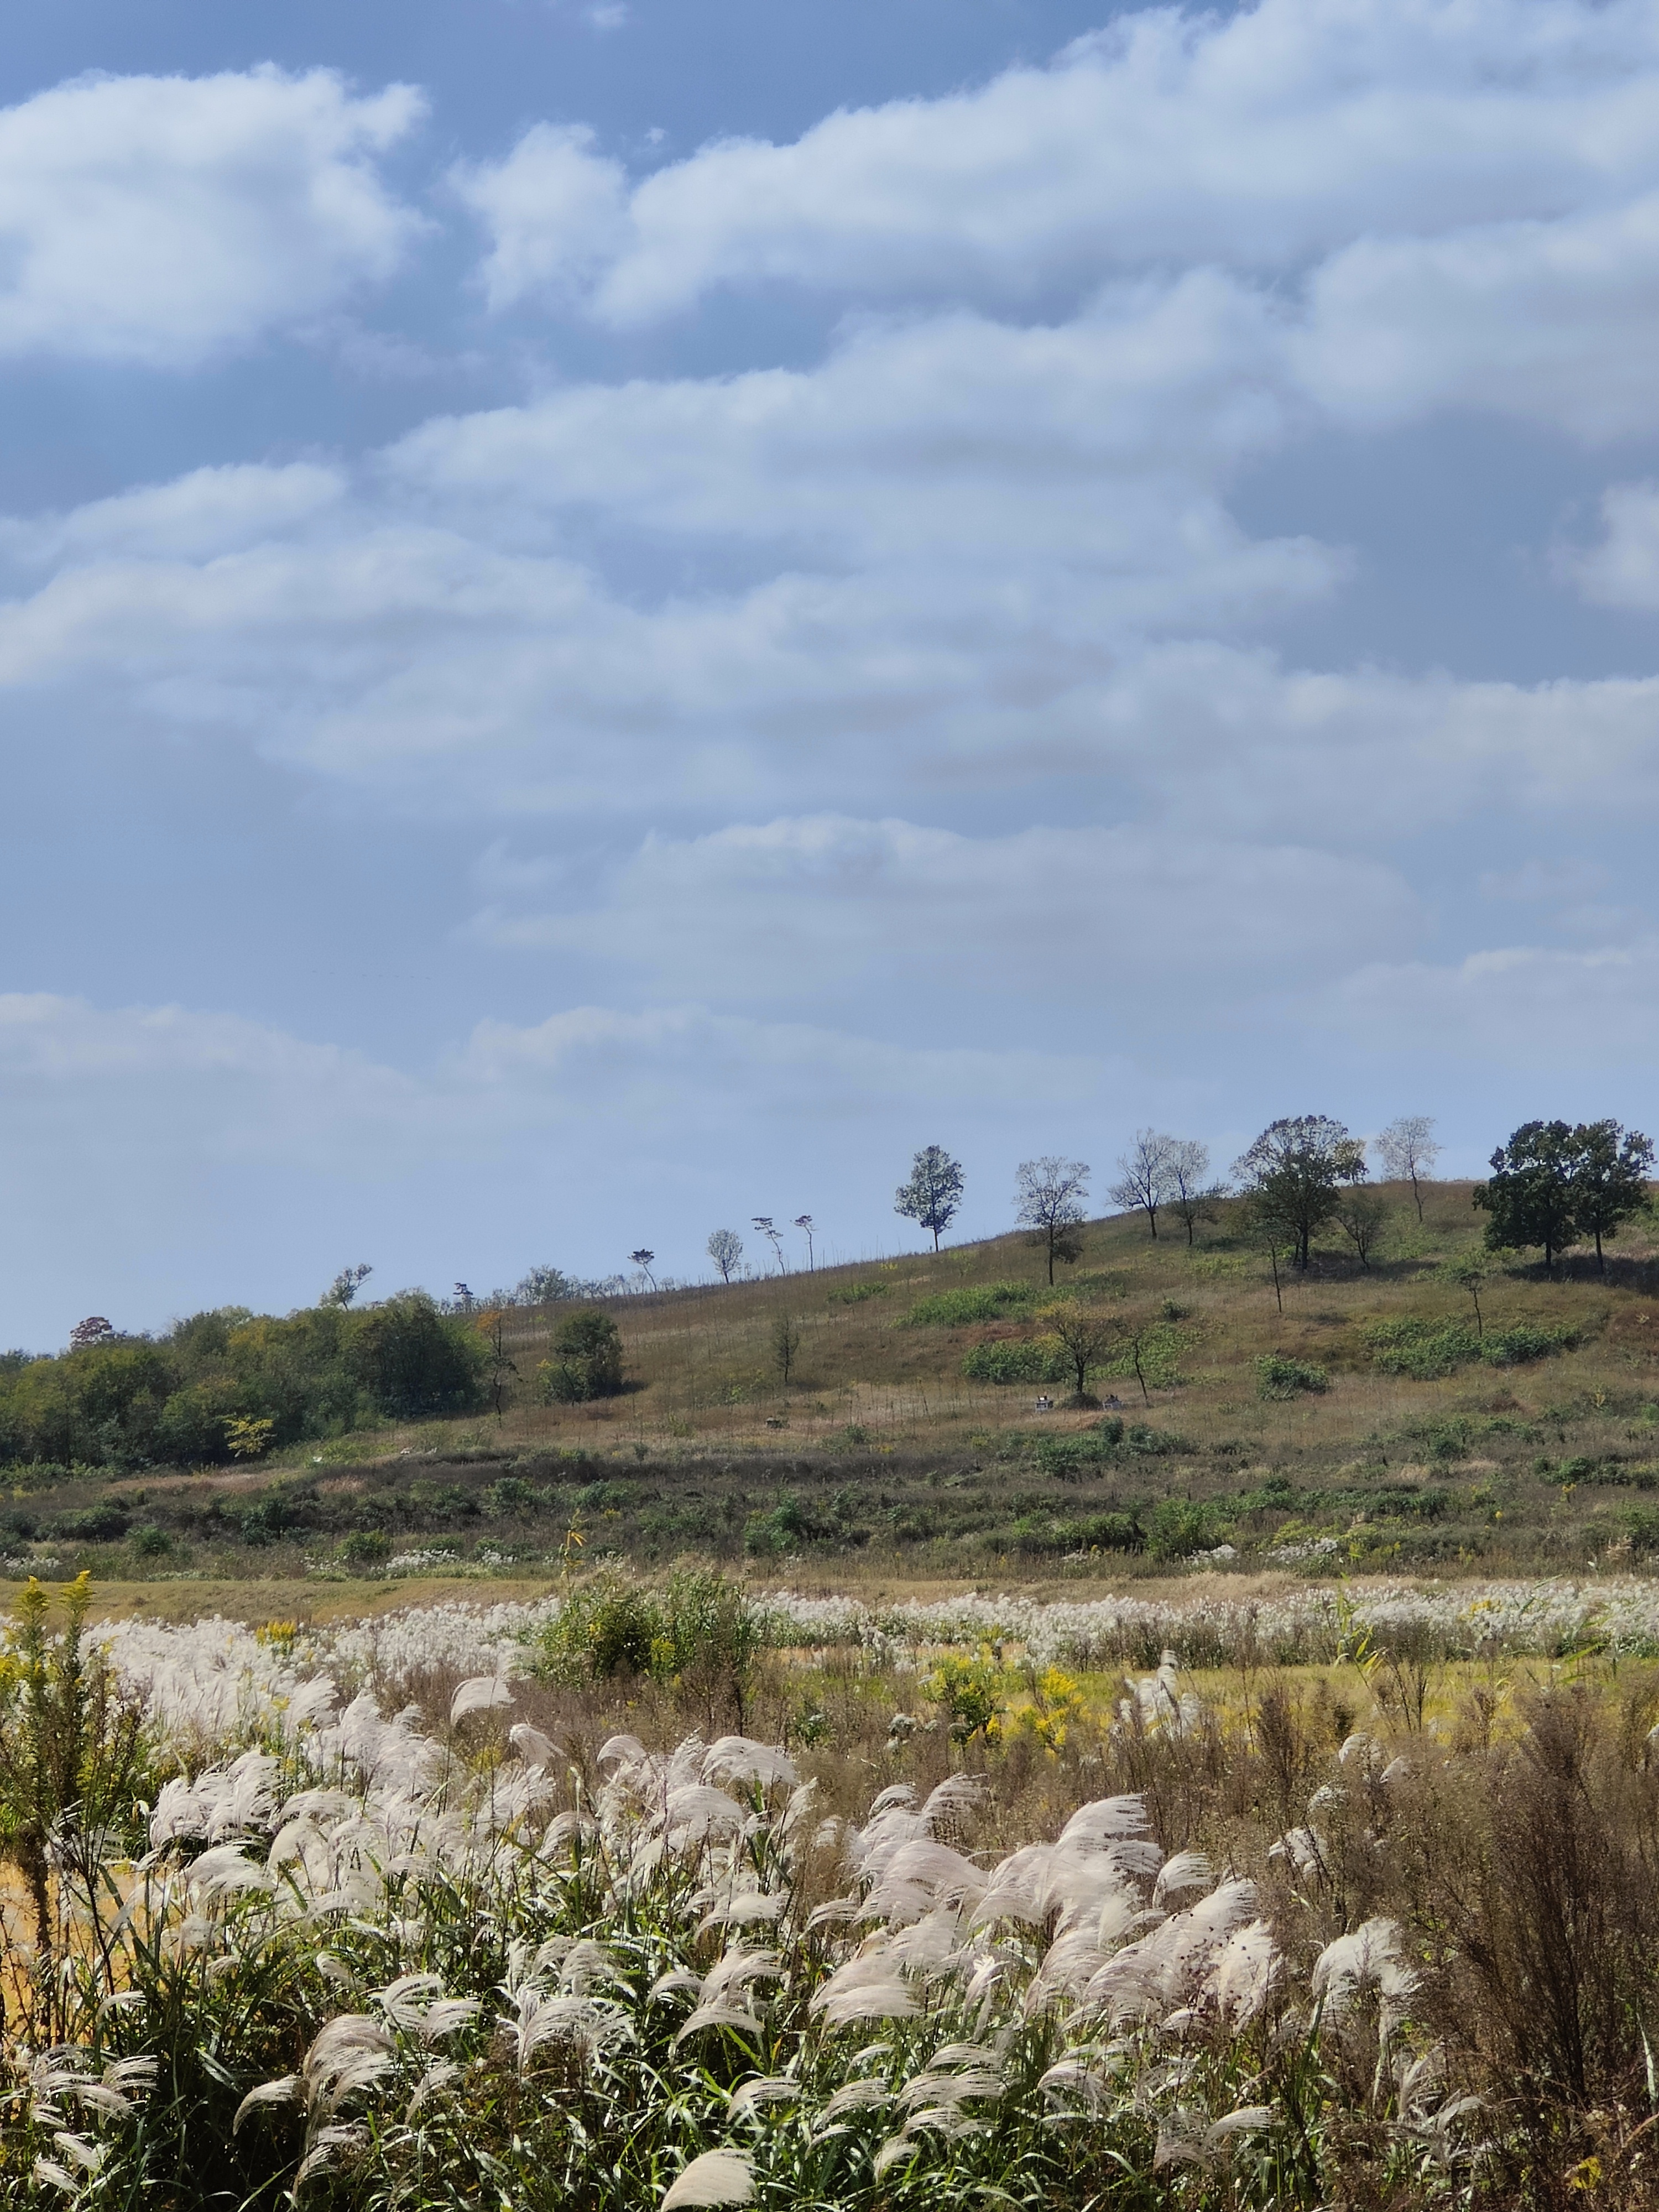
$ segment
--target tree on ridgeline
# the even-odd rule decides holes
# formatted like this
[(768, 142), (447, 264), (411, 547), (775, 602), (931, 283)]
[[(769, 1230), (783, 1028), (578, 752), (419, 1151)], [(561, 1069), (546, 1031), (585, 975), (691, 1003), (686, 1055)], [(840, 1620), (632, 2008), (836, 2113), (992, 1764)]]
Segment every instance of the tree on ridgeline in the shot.
[(1030, 1241), (1045, 1250), (1048, 1283), (1054, 1285), (1055, 1261), (1074, 1262), (1082, 1254), (1081, 1226), (1086, 1218), (1085, 1206), (1091, 1169), (1087, 1163), (1065, 1160), (1057, 1156), (1046, 1156), (1020, 1163), (1017, 1170), (1016, 1219), (1031, 1231)]
[(1425, 1115), (1398, 1116), (1375, 1139), (1388, 1179), (1410, 1182), (1419, 1223), (1423, 1220), (1423, 1199), (1419, 1179), (1430, 1179), (1443, 1147), (1433, 1138), (1434, 1117)]
[(653, 1291), (657, 1288), (650, 1270), (656, 1255), (651, 1249), (641, 1247), (628, 1255), (631, 1264), (642, 1274)]
[(896, 1191), (895, 1211), (933, 1234), (935, 1252), (939, 1250), (940, 1236), (958, 1212), (965, 1184), (963, 1166), (938, 1145), (929, 1145), (915, 1153), (909, 1180)]
[(362, 1263), (341, 1270), (319, 1301), (320, 1306), (346, 1309), (351, 1305), (359, 1289), (374, 1271), (369, 1263)]
[(708, 1238), (706, 1249), (720, 1273), (723, 1282), (730, 1284), (733, 1272), (741, 1267), (744, 1249), (740, 1237), (734, 1231), (718, 1228)]
[(1625, 1223), (1646, 1209), (1650, 1200), (1646, 1181), (1655, 1162), (1654, 1143), (1639, 1131), (1624, 1131), (1617, 1121), (1610, 1118), (1582, 1126), (1573, 1133), (1578, 1141), (1578, 1156), (1572, 1172), (1575, 1222), (1581, 1234), (1594, 1241), (1599, 1272), (1606, 1273), (1602, 1242), (1613, 1240)]
[(1552, 1273), (1554, 1258), (1581, 1239), (1575, 1216), (1572, 1176), (1577, 1152), (1572, 1127), (1562, 1120), (1521, 1124), (1491, 1156), (1492, 1176), (1473, 1188), (1472, 1204), (1489, 1215), (1484, 1241), (1493, 1249), (1542, 1248), (1546, 1273)]
[(1189, 1247), (1194, 1243), (1196, 1224), (1217, 1218), (1219, 1200), (1226, 1194), (1224, 1185), (1209, 1181), (1210, 1157), (1207, 1146), (1200, 1140), (1170, 1139), (1168, 1169), (1170, 1194), (1166, 1202), (1186, 1228)]
[(1610, 1118), (1573, 1126), (1561, 1120), (1522, 1123), (1492, 1156), (1492, 1176), (1472, 1192), (1473, 1205), (1489, 1214), (1485, 1242), (1492, 1249), (1542, 1249), (1547, 1275), (1553, 1271), (1554, 1258), (1588, 1237), (1594, 1242), (1599, 1269), (1605, 1270), (1604, 1243), (1614, 1239), (1622, 1225), (1650, 1204), (1646, 1179), (1656, 1158), (1652, 1142), (1640, 1131), (1624, 1131), (1618, 1121)]
[(1124, 1212), (1142, 1211), (1146, 1214), (1152, 1240), (1158, 1239), (1158, 1211), (1172, 1195), (1171, 1155), (1176, 1139), (1149, 1128), (1139, 1131), (1133, 1146), (1117, 1160), (1121, 1177), (1108, 1192), (1111, 1201)]
[(1287, 1251), (1298, 1270), (1307, 1270), (1312, 1237), (1336, 1216), (1344, 1188), (1363, 1180), (1367, 1173), (1364, 1146), (1340, 1121), (1319, 1114), (1279, 1119), (1264, 1130), (1235, 1164), (1234, 1174), (1243, 1188), (1263, 1249)]

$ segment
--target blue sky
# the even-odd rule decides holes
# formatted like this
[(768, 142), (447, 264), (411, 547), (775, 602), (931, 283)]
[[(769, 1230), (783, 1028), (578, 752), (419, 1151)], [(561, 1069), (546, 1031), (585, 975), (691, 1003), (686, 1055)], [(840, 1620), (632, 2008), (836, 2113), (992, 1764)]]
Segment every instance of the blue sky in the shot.
[(1140, 1125), (1205, 1138), (1223, 1165), (1275, 1114), (1328, 1110), (1368, 1133), (1402, 1111), (1432, 1113), (1459, 1172), (1530, 1115), (1653, 1116), (1659, 953), (1648, 861), (1659, 791), (1659, 15), (1622, 0), (1273, 0), (1231, 15), (956, 0), (815, 6), (684, 1), (133, 9), (66, 3), (19, 24), (0, 58), (0, 690), (8, 792), (0, 885), (0, 1339), (45, 1348), (91, 1310), (135, 1328), (223, 1301), (286, 1308), (362, 1258), (379, 1287), (510, 1282), (534, 1261), (600, 1275), (643, 1243), (670, 1273), (699, 1274), (710, 1229), (811, 1211), (832, 1254), (894, 1249), (891, 1192), (917, 1146), (944, 1142), (968, 1168), (967, 1234), (1007, 1226), (1015, 1164), (1049, 1151), (1109, 1167)]

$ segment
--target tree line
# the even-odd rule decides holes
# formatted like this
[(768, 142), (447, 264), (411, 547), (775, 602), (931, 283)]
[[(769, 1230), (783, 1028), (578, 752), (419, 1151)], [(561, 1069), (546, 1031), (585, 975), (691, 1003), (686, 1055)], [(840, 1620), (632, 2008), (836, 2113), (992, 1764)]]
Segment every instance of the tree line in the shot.
[[(1424, 1192), (1442, 1152), (1431, 1115), (1401, 1115), (1368, 1143), (1329, 1115), (1305, 1114), (1272, 1121), (1235, 1163), (1229, 1178), (1212, 1178), (1210, 1152), (1203, 1142), (1146, 1127), (1121, 1157), (1108, 1196), (1120, 1212), (1144, 1213), (1151, 1237), (1158, 1237), (1160, 1216), (1176, 1219), (1191, 1245), (1200, 1224), (1218, 1218), (1223, 1200), (1241, 1201), (1245, 1231), (1278, 1267), (1307, 1269), (1314, 1238), (1334, 1224), (1346, 1237), (1363, 1267), (1369, 1266), (1388, 1218), (1387, 1201), (1370, 1183), (1369, 1151), (1374, 1151), (1388, 1180), (1408, 1184), (1419, 1223), (1424, 1217)], [(1473, 1190), (1473, 1204), (1488, 1215), (1485, 1242), (1493, 1250), (1541, 1249), (1547, 1273), (1562, 1252), (1592, 1242), (1599, 1268), (1605, 1269), (1605, 1244), (1650, 1206), (1655, 1147), (1646, 1134), (1606, 1118), (1574, 1125), (1560, 1120), (1524, 1122), (1491, 1156), (1492, 1176)], [(1016, 1171), (1015, 1218), (1043, 1252), (1050, 1284), (1057, 1264), (1079, 1258), (1091, 1170), (1086, 1162), (1043, 1156), (1020, 1163)], [(908, 1179), (896, 1192), (895, 1210), (933, 1235), (934, 1249), (961, 1207), (966, 1180), (963, 1165), (938, 1144), (916, 1152)]]

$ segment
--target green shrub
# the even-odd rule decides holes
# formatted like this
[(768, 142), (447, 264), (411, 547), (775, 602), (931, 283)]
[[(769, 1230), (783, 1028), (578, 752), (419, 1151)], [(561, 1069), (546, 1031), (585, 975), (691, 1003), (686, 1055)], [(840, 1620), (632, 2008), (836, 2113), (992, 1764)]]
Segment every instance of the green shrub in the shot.
[(862, 1281), (831, 1289), (827, 1294), (827, 1303), (850, 1306), (888, 1295), (890, 1285), (881, 1282)]
[(106, 1503), (61, 1516), (54, 1525), (53, 1534), (59, 1538), (91, 1541), (116, 1540), (126, 1535), (131, 1524), (130, 1515), (114, 1504)]
[(173, 1548), (173, 1539), (167, 1530), (154, 1523), (139, 1528), (134, 1532), (131, 1540), (133, 1551), (142, 1558), (155, 1558), (167, 1555)]
[(1073, 1370), (1061, 1347), (1052, 1337), (1030, 1339), (1006, 1339), (974, 1347), (964, 1357), (961, 1370), (967, 1378), (999, 1384), (1018, 1383), (1050, 1383), (1066, 1381)]
[(989, 1285), (953, 1289), (921, 1300), (904, 1317), (902, 1326), (961, 1326), (1030, 1312), (1036, 1297), (1033, 1286), (1011, 1280)]
[(544, 1400), (554, 1404), (584, 1402), (619, 1394), (623, 1383), (623, 1343), (616, 1322), (600, 1310), (590, 1310), (568, 1316), (554, 1336), (553, 1357), (539, 1368)]
[(338, 1549), (337, 1557), (347, 1566), (369, 1571), (384, 1565), (392, 1554), (392, 1541), (385, 1532), (376, 1529), (356, 1530), (347, 1536)]
[(1579, 1332), (1570, 1327), (1543, 1328), (1519, 1323), (1480, 1336), (1461, 1322), (1404, 1318), (1370, 1324), (1364, 1332), (1376, 1365), (1387, 1372), (1404, 1374), (1419, 1380), (1435, 1380), (1476, 1361), (1499, 1367), (1528, 1363), (1571, 1349), (1579, 1340)]
[(1263, 1400), (1279, 1401), (1290, 1400), (1300, 1393), (1323, 1394), (1328, 1388), (1328, 1375), (1323, 1368), (1276, 1352), (1261, 1357), (1255, 1362), (1258, 1380), (1258, 1394)]
[(769, 1638), (769, 1619), (739, 1585), (714, 1570), (678, 1571), (658, 1589), (620, 1576), (603, 1576), (573, 1590), (540, 1633), (538, 1671), (550, 1679), (574, 1686), (638, 1674), (696, 1692), (714, 1709), (726, 1705), (742, 1714), (755, 1662)]
[(1212, 1542), (1210, 1515), (1205, 1506), (1193, 1500), (1169, 1498), (1160, 1501), (1152, 1513), (1148, 1532), (1149, 1547), (1156, 1558), (1178, 1560), (1206, 1548)]
[(921, 1686), (924, 1696), (938, 1706), (947, 1719), (951, 1738), (966, 1743), (977, 1735), (988, 1739), (1000, 1733), (1001, 1717), (1006, 1708), (1002, 1688), (1002, 1673), (988, 1648), (972, 1660), (955, 1656), (944, 1657)]
[(429, 1296), (419, 1291), (400, 1294), (358, 1316), (348, 1339), (349, 1365), (380, 1412), (398, 1419), (471, 1411), (483, 1403), (482, 1376), (487, 1350), (478, 1334), (440, 1311)]

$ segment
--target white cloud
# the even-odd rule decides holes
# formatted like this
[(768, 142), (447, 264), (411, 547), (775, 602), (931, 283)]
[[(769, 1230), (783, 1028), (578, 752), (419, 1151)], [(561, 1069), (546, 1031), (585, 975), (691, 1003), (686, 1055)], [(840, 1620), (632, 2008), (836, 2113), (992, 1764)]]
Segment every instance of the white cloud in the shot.
[(347, 487), (339, 471), (313, 464), (295, 463), (278, 468), (245, 464), (200, 468), (165, 483), (142, 486), (60, 514), (22, 520), (0, 517), (0, 553), (32, 566), (70, 565), (115, 558), (201, 561), (252, 544), (312, 520), (337, 504)]
[[(1218, 548), (1245, 549), (1214, 494), (1237, 464), (1278, 445), (1304, 411), (1281, 369), (1282, 339), (1273, 312), (1230, 281), (1198, 271), (1177, 282), (1115, 292), (1062, 325), (1017, 328), (968, 312), (855, 328), (813, 369), (564, 388), (529, 405), (429, 422), (387, 456), (394, 480), (459, 502), (600, 514), (609, 527), (795, 543), (842, 560), (944, 559), (979, 567), (1080, 560), (1179, 589), (1185, 572), (1199, 579)], [(1328, 582), (1338, 563), (1304, 542), (1257, 550), (1285, 573), (1299, 559), (1309, 592)]]
[(1565, 580), (1576, 585), (1586, 599), (1603, 605), (1645, 612), (1659, 610), (1659, 487), (1650, 483), (1629, 483), (1609, 487), (1601, 501), (1601, 542), (1583, 550), (1562, 549), (1557, 563)]
[(386, 187), (375, 159), (406, 134), (424, 111), (421, 94), (404, 85), (359, 98), (330, 70), (295, 76), (269, 67), (206, 77), (87, 76), (0, 112), (0, 354), (44, 353), (183, 368), (321, 313), (362, 286), (386, 279), (399, 265), (422, 225)]
[(1449, 407), (1493, 412), (1559, 427), (1590, 442), (1651, 430), (1659, 422), (1659, 397), (1650, 367), (1659, 337), (1659, 191), (1644, 191), (1626, 204), (1569, 219), (1498, 222), (1435, 238), (1362, 239), (1330, 257), (1309, 282), (1305, 325), (1291, 341), (1291, 358), (1310, 395), (1335, 420), (1371, 428), (1407, 422)]
[(489, 278), (495, 301), (588, 287), (593, 313), (622, 325), (683, 310), (713, 287), (786, 283), (866, 297), (969, 296), (1007, 304), (1119, 272), (1194, 262), (1292, 270), (1364, 234), (1420, 234), (1522, 218), (1552, 221), (1655, 178), (1659, 50), (1651, 10), (1632, 0), (1597, 7), (1540, 0), (1264, 0), (1228, 16), (1147, 9), (1073, 46), (1050, 69), (1012, 68), (973, 92), (834, 113), (792, 144), (723, 139), (633, 184), (587, 141), (537, 126), (503, 161), (471, 172), (466, 187), (492, 234)]
[(897, 1004), (910, 1030), (930, 1034), (929, 994), (963, 994), (979, 1023), (1001, 1026), (1039, 1008), (1091, 1009), (1117, 1021), (1178, 1002), (1188, 1018), (1235, 1014), (1243, 1002), (1273, 1000), (1410, 946), (1421, 927), (1416, 900), (1392, 871), (1352, 854), (1228, 844), (1169, 829), (1028, 829), (1001, 837), (973, 838), (903, 822), (820, 816), (728, 828), (692, 841), (652, 836), (615, 878), (602, 907), (574, 915), (488, 911), (473, 927), (491, 942), (617, 959), (645, 969), (655, 988), (731, 1002)]
[[(1507, 1066), (1530, 1079), (1530, 1092), (1579, 1097), (1607, 1086), (1607, 1071), (1650, 1067), (1659, 1044), (1659, 939), (1573, 951), (1525, 946), (1478, 951), (1452, 964), (1380, 964), (1357, 971), (1326, 1001), (1325, 1018), (1374, 1053)], [(1604, 1105), (1571, 1110), (1614, 1110)]]

